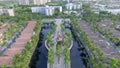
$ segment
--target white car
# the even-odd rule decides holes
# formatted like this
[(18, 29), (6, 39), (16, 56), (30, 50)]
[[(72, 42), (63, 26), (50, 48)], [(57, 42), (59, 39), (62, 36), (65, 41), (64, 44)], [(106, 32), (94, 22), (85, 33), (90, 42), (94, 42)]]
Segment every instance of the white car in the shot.
[(120, 31), (120, 26), (119, 24), (116, 28), (116, 29)]

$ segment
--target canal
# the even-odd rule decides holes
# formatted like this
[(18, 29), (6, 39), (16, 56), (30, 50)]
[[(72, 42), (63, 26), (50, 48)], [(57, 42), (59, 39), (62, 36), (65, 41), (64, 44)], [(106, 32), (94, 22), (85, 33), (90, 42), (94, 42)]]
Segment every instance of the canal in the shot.
[[(39, 40), (36, 48), (30, 62), (29, 67), (30, 68), (47, 68), (48, 52), (45, 46), (45, 40), (47, 33), (51, 31), (54, 26), (54, 23), (48, 23), (50, 24), (46, 23), (44, 25), (43, 23), (39, 36)], [(71, 66), (71, 68), (87, 68), (89, 67), (88, 63), (89, 65), (88, 59), (89, 61), (89, 57), (87, 53), (87, 52), (84, 47), (81, 43), (77, 36), (75, 35), (74, 30), (71, 26), (70, 27), (66, 27), (66, 31), (71, 31), (71, 32), (73, 36), (73, 46), (70, 52)]]

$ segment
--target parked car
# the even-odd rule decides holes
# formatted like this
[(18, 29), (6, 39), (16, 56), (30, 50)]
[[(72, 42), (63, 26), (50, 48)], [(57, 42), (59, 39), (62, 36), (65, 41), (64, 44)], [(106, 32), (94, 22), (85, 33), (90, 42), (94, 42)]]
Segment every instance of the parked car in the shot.
[(116, 28), (116, 30), (119, 30), (120, 32), (120, 26), (119, 24)]

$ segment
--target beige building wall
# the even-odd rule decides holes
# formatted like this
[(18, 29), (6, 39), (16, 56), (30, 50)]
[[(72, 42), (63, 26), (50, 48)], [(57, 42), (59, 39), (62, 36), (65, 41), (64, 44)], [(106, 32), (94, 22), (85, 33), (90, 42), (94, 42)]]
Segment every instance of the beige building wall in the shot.
[(9, 16), (15, 16), (14, 10), (12, 9), (8, 9), (8, 12)]
[(39, 5), (43, 4), (42, 0), (34, 0), (34, 5)]
[(8, 14), (10, 16), (15, 16), (15, 14), (14, 9), (12, 9), (0, 8), (0, 15), (4, 14)]
[(33, 3), (34, 1), (34, 5), (43, 5), (47, 3), (47, 2), (51, 2), (51, 0), (34, 0)]

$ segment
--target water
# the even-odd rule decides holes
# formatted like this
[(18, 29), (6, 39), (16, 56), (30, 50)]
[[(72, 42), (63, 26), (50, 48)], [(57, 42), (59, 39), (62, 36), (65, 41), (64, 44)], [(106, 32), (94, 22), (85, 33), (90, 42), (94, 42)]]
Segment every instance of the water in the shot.
[[(45, 39), (47, 34), (53, 27), (49, 25), (48, 24), (48, 27), (46, 23), (43, 27), (42, 25), (41, 34), (40, 32), (40, 37), (38, 38), (40, 38), (35, 51), (32, 57), (31, 61), (29, 65), (30, 68), (47, 68), (47, 61), (48, 57), (47, 59), (48, 53), (48, 52), (45, 46)], [(37, 55), (37, 60), (36, 58)]]
[[(29, 65), (30, 68), (34, 68), (32, 67), (37, 68), (47, 68), (47, 62), (48, 58), (47, 55), (48, 57), (48, 52), (45, 46), (45, 40), (47, 33), (51, 30), (52, 30), (53, 25), (52, 28), (50, 24), (48, 28), (46, 24), (45, 27), (43, 26), (40, 34), (40, 36), (41, 34), (40, 39), (37, 46), (35, 51), (32, 57), (31, 61)], [(86, 68), (85, 64), (86, 66), (86, 62), (83, 60), (86, 60), (87, 62), (88, 58), (87, 56), (87, 60), (83, 58), (86, 58), (87, 54), (86, 51), (80, 43), (80, 41), (79, 40), (75, 40), (74, 34), (72, 31), (73, 36), (73, 42), (74, 40), (73, 44), (73, 48), (72, 46), (70, 57), (71, 61), (71, 68)], [(67, 33), (68, 32), (72, 32), (71, 31), (69, 28), (66, 28)]]
[[(87, 53), (85, 49), (82, 45), (78, 37), (75, 36), (75, 32), (74, 32), (74, 29), (70, 27), (70, 25), (68, 25), (69, 27), (66, 27), (66, 30), (67, 32), (71, 32), (73, 36), (73, 46), (71, 50), (70, 57), (71, 58), (71, 68), (86, 68), (87, 66), (85, 66), (88, 62), (85, 62), (86, 61), (88, 60), (88, 57), (87, 56), (89, 55)], [(86, 59), (83, 59), (86, 58)], [(84, 60), (86, 60), (84, 61)], [(84, 61), (84, 62), (83, 61)]]
[(51, 29), (43, 29), (42, 33), (44, 34), (43, 38), (42, 45), (39, 49), (38, 47), (39, 52), (41, 52), (41, 54), (39, 54), (39, 58), (36, 65), (36, 68), (47, 68), (47, 61), (48, 57), (47, 59), (48, 53), (48, 52), (45, 46), (45, 38), (47, 34)]
[(74, 40), (72, 49), (71, 50), (71, 55), (70, 53), (71, 59), (71, 68), (85, 68), (85, 66), (82, 61), (82, 59), (80, 55), (80, 51), (77, 49), (79, 48), (78, 43)]

